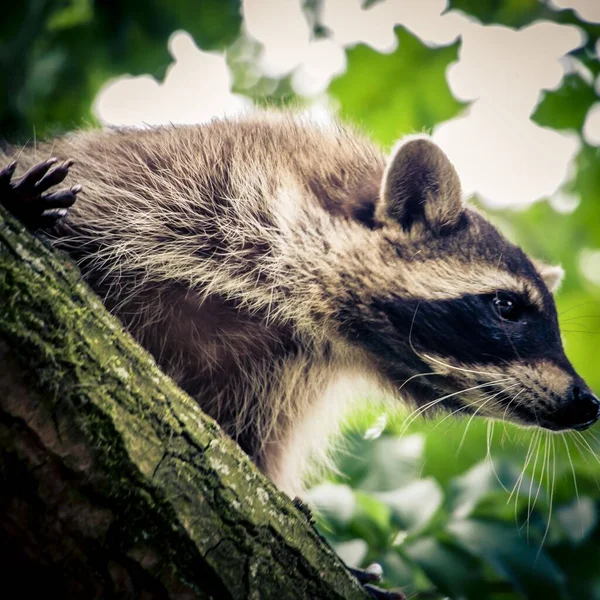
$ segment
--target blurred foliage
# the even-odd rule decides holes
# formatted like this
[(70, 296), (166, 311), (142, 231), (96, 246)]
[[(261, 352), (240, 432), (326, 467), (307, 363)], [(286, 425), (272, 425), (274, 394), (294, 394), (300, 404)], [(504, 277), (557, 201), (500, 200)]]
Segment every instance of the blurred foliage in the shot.
[(347, 51), (348, 67), (346, 73), (331, 83), (329, 93), (340, 101), (342, 117), (368, 127), (369, 132), (382, 144), (391, 145), (398, 137), (400, 132), (419, 131), (432, 128), (436, 124), (456, 116), (462, 106), (451, 94), (445, 79), (445, 70), (448, 64), (457, 60), (459, 42), (448, 47), (432, 48), (427, 46), (417, 38), (399, 26), (396, 30), (398, 49), (390, 54), (382, 54), (364, 45), (359, 45)]
[(184, 29), (191, 33), (203, 49), (224, 48), (235, 40), (241, 29), (240, 0), (202, 0), (197, 2), (181, 0), (25, 0), (3, 3), (0, 21), (0, 132), (12, 140), (23, 140), (81, 126), (82, 122), (94, 122), (91, 107), (95, 95), (106, 80), (117, 75), (149, 73), (161, 79), (171, 61), (167, 46), (168, 37), (176, 30)]
[[(387, 585), (400, 588), (413, 597), (479, 600), (512, 598), (593, 599), (600, 598), (598, 496), (598, 464), (579, 438), (539, 432), (535, 437), (515, 426), (474, 420), (466, 423), (446, 416), (406, 426), (406, 415), (385, 425), (381, 418), (381, 407), (371, 406), (352, 418), (345, 441), (335, 460), (340, 474), (311, 489), (307, 499), (317, 510), (319, 526), (341, 556), (351, 564), (382, 563)], [(577, 494), (573, 494), (573, 477), (577, 477)]]
[[(522, 430), (509, 425), (443, 417), (409, 422), (405, 415), (384, 420), (384, 409), (375, 402), (349, 420), (343, 449), (335, 456), (340, 474), (309, 491), (309, 500), (318, 510), (320, 528), (349, 563), (363, 566), (377, 560), (385, 567), (386, 585), (399, 586), (424, 598), (482, 599), (507, 600), (517, 598), (600, 600), (600, 508), (598, 442), (593, 432), (560, 436)], [(289, 77), (278, 79), (256, 76), (261, 47), (241, 32), (240, 0), (31, 0), (4, 5), (0, 22), (0, 133), (9, 140), (25, 139), (92, 123), (91, 104), (101, 85), (114, 75), (148, 73), (160, 79), (170, 62), (166, 40), (176, 28), (189, 31), (202, 49), (225, 48), (237, 91), (265, 104), (296, 102)], [(584, 44), (569, 55), (575, 67), (556, 90), (544, 92), (532, 117), (538, 124), (580, 137), (582, 145), (572, 177), (556, 197), (541, 201), (526, 210), (497, 212), (493, 217), (506, 233), (537, 257), (563, 264), (568, 274), (557, 300), (569, 358), (596, 391), (600, 393), (600, 286), (585, 278), (580, 267), (582, 250), (600, 250), (600, 154), (582, 140), (582, 127), (590, 107), (599, 100), (593, 79), (600, 74), (600, 63), (595, 49), (600, 33), (600, 24), (583, 21), (574, 10), (553, 10), (549, 3), (536, 0), (450, 0), (448, 9), (459, 10), (485, 24), (525, 27), (541, 18), (577, 26), (587, 34)], [(348, 71), (332, 82), (328, 94), (338, 102), (342, 116), (370, 131), (381, 144), (388, 145), (402, 133), (425, 130), (460, 113), (465, 107), (452, 96), (445, 79), (446, 67), (457, 59), (460, 42), (444, 47), (429, 47), (402, 27), (397, 27), (398, 50), (385, 55), (361, 44), (347, 50)], [(319, 0), (303, 2), (316, 36), (329, 35), (318, 23)], [(560, 195), (571, 197), (572, 209), (561, 208)], [(384, 1), (366, 0), (365, 6)]]
[(557, 91), (545, 92), (532, 117), (538, 124), (560, 130), (566, 130), (581, 131), (588, 111), (598, 98), (592, 86), (578, 73), (573, 73), (564, 77), (562, 85)]

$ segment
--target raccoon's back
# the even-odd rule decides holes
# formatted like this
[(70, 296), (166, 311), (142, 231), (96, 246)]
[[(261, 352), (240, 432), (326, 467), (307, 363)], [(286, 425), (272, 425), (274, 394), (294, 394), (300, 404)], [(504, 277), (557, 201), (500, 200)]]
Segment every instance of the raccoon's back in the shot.
[[(7, 154), (18, 158), (21, 171), (49, 156), (75, 160), (66, 183), (83, 185), (83, 189), (55, 243), (76, 259), (89, 283), (105, 299), (116, 294), (121, 297), (148, 283), (170, 280), (227, 297), (229, 281), (235, 277), (238, 290), (260, 270), (259, 263), (277, 254), (275, 247), (287, 244), (281, 224), (303, 214), (308, 228), (323, 215), (345, 218), (369, 218), (375, 205), (384, 162), (381, 152), (362, 136), (336, 125), (320, 127), (293, 117), (266, 113), (259, 116), (212, 122), (201, 126), (169, 126), (143, 130), (129, 129), (80, 132)], [(214, 277), (215, 267), (222, 275)]]
[(231, 211), (240, 208), (249, 209), (257, 218), (264, 219), (270, 211), (277, 210), (277, 190), (288, 185), (298, 186), (305, 191), (302, 200), (311, 201), (335, 214), (344, 212), (349, 190), (355, 195), (373, 194), (384, 163), (380, 151), (364, 138), (338, 125), (323, 127), (301, 121), (292, 116), (267, 115), (219, 121), (197, 126), (168, 126), (144, 130), (128, 129), (79, 132), (34, 147), (14, 148), (12, 155), (18, 157), (20, 168), (25, 169), (47, 156), (76, 160), (71, 172), (71, 181), (81, 183), (86, 191), (72, 213), (74, 222), (81, 215), (88, 219), (108, 211), (112, 216), (136, 209), (141, 218), (148, 210), (157, 209), (164, 216), (172, 216), (189, 211), (194, 215), (204, 214), (208, 217), (231, 216)]

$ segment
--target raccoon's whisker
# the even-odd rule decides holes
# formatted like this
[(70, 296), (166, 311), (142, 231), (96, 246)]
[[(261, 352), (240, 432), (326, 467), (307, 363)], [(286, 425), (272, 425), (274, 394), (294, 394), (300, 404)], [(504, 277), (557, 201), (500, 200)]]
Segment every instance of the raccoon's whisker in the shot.
[(587, 433), (587, 435), (592, 437), (595, 441), (596, 443), (600, 444), (600, 439), (590, 430), (588, 430)]
[(409, 332), (409, 337), (408, 341), (411, 348), (415, 355), (420, 356), (413, 344), (412, 339), (412, 335), (417, 313), (420, 306), (420, 301), (418, 301), (414, 311)]
[[(509, 504), (515, 492), (518, 494), (528, 465), (533, 455), (535, 447), (534, 442), (538, 439), (541, 434), (541, 430), (537, 430), (531, 437), (523, 467), (519, 477), (515, 483), (511, 491), (506, 503)], [(516, 497), (515, 499), (515, 508), (516, 506)]]
[(541, 543), (536, 556), (536, 560), (538, 558), (548, 535), (551, 523), (556, 475), (556, 456), (554, 436), (551, 436), (548, 432), (548, 437), (550, 441), (550, 446), (552, 457), (552, 477), (550, 483), (550, 452), (548, 458), (547, 485), (549, 488), (549, 499), (548, 520)]
[(541, 472), (536, 492), (525, 522), (527, 535), (527, 540), (529, 540), (529, 532), (530, 518), (536, 506), (543, 483), (549, 458), (549, 446), (548, 437), (549, 433), (547, 430), (542, 437), (544, 441), (544, 450), (542, 458)]
[(576, 305), (564, 310), (559, 313), (558, 314), (559, 317), (568, 312), (575, 309), (585, 305), (594, 304), (600, 304), (600, 301), (585, 301), (587, 302), (580, 303)]
[[(587, 465), (591, 464), (587, 457), (588, 451), (581, 443), (574, 434), (576, 432), (570, 431), (566, 432), (570, 437), (570, 439), (574, 442), (579, 454)], [(592, 477), (593, 477), (595, 482), (598, 489), (600, 489), (600, 483), (593, 472), (591, 472)]]
[(600, 331), (592, 331), (585, 329), (587, 330), (577, 330), (561, 328), (564, 333), (580, 333), (594, 335), (600, 335)]
[[(576, 477), (576, 474), (569, 447), (567, 440), (563, 432), (561, 432), (561, 437), (563, 441), (570, 466), (572, 471), (574, 488), (577, 500), (579, 511), (581, 515), (581, 506), (580, 499)], [(584, 521), (580, 520), (581, 528), (581, 534), (582, 540), (584, 533), (583, 526), (583, 522)]]
[(540, 453), (541, 443), (543, 432), (544, 431), (540, 429), (538, 434), (536, 438), (536, 449), (535, 456), (529, 488), (528, 493), (528, 497), (527, 514), (525, 523), (518, 529), (521, 530), (524, 525), (527, 524), (527, 537), (529, 532), (529, 520), (531, 515), (534, 508), (535, 501), (532, 506), (532, 494), (535, 478), (537, 467), (538, 460)]
[(580, 322), (577, 321), (576, 318), (571, 318), (573, 319), (568, 319), (561, 322), (561, 329), (563, 329), (566, 325), (570, 327), (571, 327), (575, 326), (587, 331), (590, 331), (590, 327), (584, 323)]
[[(533, 456), (535, 449), (538, 445), (539, 439), (541, 436), (541, 430), (538, 430), (531, 438), (524, 464), (518, 479), (515, 483), (511, 492), (511, 496), (515, 494), (514, 505), (515, 523), (518, 529), (519, 528), (518, 519), (518, 499), (527, 468)], [(507, 502), (507, 505), (510, 501), (510, 496)]]
[(493, 436), (495, 423), (493, 420), (489, 420), (487, 426), (487, 450), (486, 459), (489, 463), (491, 470), (499, 484), (504, 491), (508, 493), (509, 491), (500, 478), (495, 468), (493, 460), (491, 454), (491, 444)]
[(493, 399), (493, 397), (486, 400), (480, 405), (477, 407), (470, 417), (468, 421), (454, 456), (458, 456), (463, 445), (470, 426), (474, 418), (481, 409)]
[(596, 460), (599, 464), (600, 463), (600, 459), (589, 443), (588, 441), (582, 433), (578, 431), (575, 431), (576, 436), (578, 436), (585, 446), (593, 456)]
[(561, 323), (572, 321), (579, 319), (585, 318), (596, 319), (600, 319), (600, 314), (588, 314), (586, 315), (580, 315), (572, 317), (570, 317), (567, 319), (561, 319)]
[(439, 375), (438, 373), (432, 372), (424, 372), (426, 373), (422, 373), (416, 374), (411, 376), (407, 379), (398, 387), (397, 391), (400, 392), (406, 384), (410, 382), (412, 380), (418, 377), (424, 377), (428, 376)]
[(588, 451), (575, 436), (573, 431), (568, 431), (566, 432), (570, 437), (570, 438), (575, 444), (578, 450), (580, 455), (586, 464), (591, 464), (587, 457)]
[(408, 417), (408, 419), (400, 434), (403, 435), (412, 422), (421, 414), (433, 406), (451, 397), (471, 391), (505, 382), (506, 380), (503, 379), (482, 384), (461, 390), (448, 394), (429, 402), (412, 412)]
[[(549, 467), (550, 446), (549, 439), (549, 431), (545, 431), (544, 440), (544, 450), (541, 475), (535, 497), (533, 502), (532, 511), (534, 509), (542, 487), (543, 487), (544, 478)], [(529, 540), (529, 522), (528, 520), (527, 529), (527, 537)]]
[[(440, 365), (450, 369), (462, 372), (475, 374), (486, 375), (498, 376), (498, 373), (489, 372), (477, 370), (468, 369), (451, 365), (433, 357), (427, 354), (423, 354), (420, 356), (426, 358), (429, 360)], [(516, 379), (514, 377), (510, 377), (510, 380)]]
[[(503, 389), (497, 392), (488, 398), (481, 404), (478, 405), (476, 409), (472, 414), (468, 421), (464, 431), (460, 442), (455, 455), (456, 456), (458, 455), (463, 445), (470, 426), (474, 418), (481, 409), (496, 397), (501, 394), (506, 392), (507, 388), (503, 388)], [(508, 388), (509, 389), (519, 384), (514, 384)], [(474, 405), (471, 402), (470, 406)]]
[[(507, 412), (510, 406), (517, 398), (517, 397), (525, 391), (524, 387), (518, 393), (514, 395), (510, 402), (509, 402), (505, 408), (502, 419), (504, 430), (504, 434), (506, 434), (506, 418)], [(513, 387), (514, 387), (519, 384), (513, 384), (512, 388)]]
[[(486, 459), (491, 460), (491, 438), (493, 434), (493, 422), (489, 420), (487, 425), (486, 432), (486, 447), (487, 445)], [(491, 431), (492, 433), (489, 432)]]
[(470, 403), (466, 403), (462, 406), (461, 406), (453, 411), (444, 416), (443, 418), (438, 421), (432, 430), (432, 431), (440, 425), (447, 419), (451, 417), (459, 412), (463, 411), (469, 408), (471, 405)]
[(415, 419), (425, 411), (429, 409), (445, 399), (445, 396), (428, 402), (422, 406), (417, 408), (408, 415), (407, 420), (402, 429), (399, 435), (399, 437), (403, 436), (406, 432), (406, 431)]
[[(513, 389), (518, 385), (519, 385), (519, 381), (515, 383), (511, 383), (510, 385), (505, 386), (499, 391), (491, 396), (493, 398), (501, 394), (506, 393)], [(486, 395), (486, 397), (490, 397), (488, 396)]]
[[(437, 423), (433, 429), (437, 428), (442, 423), (447, 419), (451, 417), (459, 412), (463, 411), (473, 406), (473, 403), (468, 402), (453, 411), (449, 413), (437, 422)], [(505, 390), (510, 388), (518, 384), (513, 384), (513, 386), (509, 386), (509, 388), (505, 388)]]
[(600, 464), (600, 459), (592, 447), (583, 434), (579, 431), (574, 431), (574, 435), (573, 440), (578, 440), (582, 448), (585, 452), (589, 452), (594, 458), (596, 462)]
[(420, 358), (426, 358), (447, 368), (463, 372), (476, 374), (498, 376), (498, 373), (487, 372), (483, 371), (467, 369), (450, 365), (430, 356), (430, 355), (424, 353), (420, 354), (416, 349), (412, 341), (412, 334), (417, 313), (421, 302), (419, 301), (414, 311), (409, 332), (409, 344), (413, 352)]

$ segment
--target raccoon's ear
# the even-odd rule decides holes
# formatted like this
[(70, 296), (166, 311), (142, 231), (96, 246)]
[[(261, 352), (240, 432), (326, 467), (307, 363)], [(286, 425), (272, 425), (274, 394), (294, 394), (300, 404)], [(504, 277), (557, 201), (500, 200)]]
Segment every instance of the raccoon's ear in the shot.
[(394, 147), (383, 176), (381, 191), (381, 204), (378, 208), (379, 216), (397, 221), (405, 231), (423, 232), (428, 230), (437, 233), (449, 232), (460, 222), (464, 214), (460, 181), (454, 167), (441, 149), (425, 136), (412, 137), (404, 140)]
[(549, 290), (553, 294), (557, 292), (563, 280), (565, 273), (564, 269), (558, 265), (552, 266), (534, 258), (532, 261), (536, 269), (542, 278)]

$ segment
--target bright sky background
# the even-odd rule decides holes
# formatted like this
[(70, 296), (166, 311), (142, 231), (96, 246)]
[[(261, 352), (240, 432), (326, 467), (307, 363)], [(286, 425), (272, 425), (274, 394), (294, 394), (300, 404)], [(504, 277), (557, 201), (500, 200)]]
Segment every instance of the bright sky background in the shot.
[[(448, 68), (447, 80), (454, 97), (472, 103), (465, 113), (436, 127), (432, 134), (458, 168), (466, 194), (477, 192), (487, 204), (494, 207), (524, 205), (554, 194), (572, 171), (572, 161), (579, 148), (578, 136), (540, 127), (529, 119), (540, 98), (541, 91), (559, 88), (565, 72), (583, 68), (563, 56), (583, 43), (583, 33), (576, 27), (541, 21), (519, 31), (500, 26), (483, 26), (454, 11), (443, 15), (447, 0), (387, 0), (364, 10), (359, 0), (325, 0), (318, 20), (333, 33), (328, 40), (311, 40), (311, 28), (298, 0), (243, 0), (245, 34), (264, 45), (257, 68), (264, 74), (275, 78), (291, 74), (295, 92), (314, 101), (313, 119), (328, 119), (326, 90), (330, 80), (347, 68), (344, 49), (363, 42), (382, 52), (395, 51), (394, 25), (401, 24), (430, 45), (447, 44), (462, 36), (459, 60)], [(171, 123), (202, 123), (212, 118), (252, 110), (251, 101), (231, 93), (231, 77), (223, 55), (201, 51), (186, 32), (177, 32), (172, 36), (168, 46), (174, 60), (162, 84), (149, 76), (120, 78), (105, 85), (95, 101), (95, 112), (105, 124), (137, 126)], [(584, 20), (600, 22), (600, 0), (552, 0), (557, 8), (573, 7)], [(600, 146), (600, 102), (591, 109), (584, 128), (585, 141)], [(570, 210), (576, 204), (558, 193), (553, 201), (557, 209)]]

